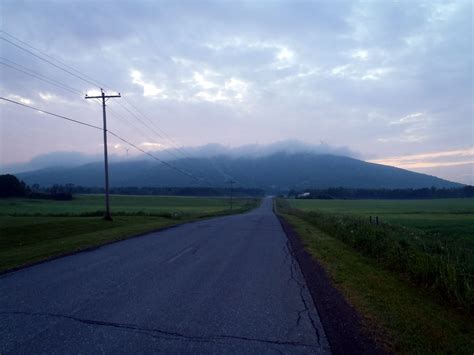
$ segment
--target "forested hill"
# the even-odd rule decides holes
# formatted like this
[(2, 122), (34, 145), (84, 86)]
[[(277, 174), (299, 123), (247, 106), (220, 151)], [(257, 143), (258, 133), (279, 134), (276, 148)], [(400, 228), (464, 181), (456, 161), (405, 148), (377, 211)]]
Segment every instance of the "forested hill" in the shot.
[[(393, 167), (370, 163), (349, 157), (308, 153), (277, 153), (269, 156), (254, 158), (220, 156), (212, 158), (195, 158), (175, 160), (170, 163), (196, 176), (199, 180), (192, 179), (164, 165), (151, 160), (138, 160), (126, 162), (110, 163), (110, 181), (112, 186), (151, 186), (158, 187), (205, 186), (224, 186), (229, 179), (233, 179), (242, 186), (262, 188), (268, 191), (313, 188), (343, 187), (362, 188), (415, 188), (432, 187), (443, 188), (458, 187), (463, 185), (424, 174), (417, 173)], [(103, 186), (103, 163), (97, 162), (69, 168), (56, 167), (18, 174), (16, 175), (30, 185), (37, 183), (43, 186), (70, 183), (85, 186)]]

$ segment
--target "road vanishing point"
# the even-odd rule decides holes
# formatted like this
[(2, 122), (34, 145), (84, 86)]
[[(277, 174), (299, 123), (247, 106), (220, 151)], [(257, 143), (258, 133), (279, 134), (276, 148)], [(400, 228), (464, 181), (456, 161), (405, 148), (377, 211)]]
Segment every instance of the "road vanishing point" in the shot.
[(272, 208), (272, 200), (266, 197), (259, 208), (244, 214), (221, 217), (190, 223), (111, 244), (89, 251), (61, 258), (0, 276), (0, 353), (222, 353), (256, 354), (281, 353), (330, 353), (330, 349), (316, 309), (297, 262), (293, 257), (287, 238)]

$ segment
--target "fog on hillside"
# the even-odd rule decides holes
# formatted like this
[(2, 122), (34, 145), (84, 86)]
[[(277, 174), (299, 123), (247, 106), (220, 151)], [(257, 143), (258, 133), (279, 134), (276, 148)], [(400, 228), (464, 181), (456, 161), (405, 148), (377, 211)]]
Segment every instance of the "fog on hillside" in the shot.
[[(231, 147), (215, 143), (211, 143), (201, 146), (180, 148), (186, 154), (180, 154), (174, 149), (166, 149), (155, 151), (152, 153), (161, 159), (169, 161), (192, 157), (197, 158), (208, 157), (227, 156), (235, 158), (242, 157), (261, 157), (280, 152), (293, 153), (304, 153), (327, 154), (354, 157), (359, 155), (345, 147), (335, 147), (322, 142), (318, 144), (311, 144), (296, 140), (287, 140), (269, 144), (254, 144)], [(78, 152), (52, 152), (50, 153), (42, 154), (35, 157), (28, 162), (13, 164), (8, 164), (0, 166), (0, 173), (18, 173), (52, 167), (73, 167), (103, 160), (103, 156), (99, 154), (95, 154), (91, 155)], [(111, 162), (124, 162), (134, 160), (138, 160), (149, 159), (145, 154), (121, 155), (113, 154), (108, 157)]]

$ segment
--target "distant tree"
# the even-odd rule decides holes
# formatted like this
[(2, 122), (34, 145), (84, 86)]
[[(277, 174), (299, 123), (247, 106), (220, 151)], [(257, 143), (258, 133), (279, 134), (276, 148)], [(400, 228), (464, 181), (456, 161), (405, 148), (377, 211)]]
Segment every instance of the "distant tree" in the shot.
[(26, 185), (15, 176), (10, 174), (0, 175), (0, 197), (18, 197), (25, 196)]

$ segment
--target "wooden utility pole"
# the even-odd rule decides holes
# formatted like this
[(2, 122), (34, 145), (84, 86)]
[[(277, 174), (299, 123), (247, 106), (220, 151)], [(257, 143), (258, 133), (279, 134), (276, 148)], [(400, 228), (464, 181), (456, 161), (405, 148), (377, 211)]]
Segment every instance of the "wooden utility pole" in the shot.
[(110, 210), (109, 195), (109, 184), (108, 161), (107, 136), (106, 111), (106, 101), (111, 98), (116, 98), (121, 97), (120, 93), (117, 95), (105, 95), (104, 91), (105, 90), (101, 89), (101, 96), (88, 96), (86, 93), (85, 99), (102, 99), (103, 117), (103, 129), (104, 151), (104, 155), (105, 177), (105, 213), (103, 219), (106, 220), (112, 221)]
[(230, 190), (230, 208), (232, 212), (233, 206), (233, 184), (236, 182), (232, 180), (229, 181), (231, 187)]

